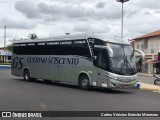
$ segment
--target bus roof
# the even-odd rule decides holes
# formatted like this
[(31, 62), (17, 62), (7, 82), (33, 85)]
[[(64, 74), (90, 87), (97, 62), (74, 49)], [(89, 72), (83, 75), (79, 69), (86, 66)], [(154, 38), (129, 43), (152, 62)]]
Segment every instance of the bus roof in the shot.
[(44, 38), (32, 40), (31, 39), (19, 40), (14, 41), (13, 45), (15, 43), (23, 43), (38, 42), (56, 41), (60, 41), (64, 40), (62, 41), (67, 40), (65, 41), (70, 40), (84, 39), (91, 38), (96, 38), (104, 41), (116, 43), (125, 44), (129, 44), (131, 43), (127, 40), (124, 40), (120, 38), (116, 37), (113, 37), (107, 36), (104, 34), (78, 34), (70, 35), (70, 34), (68, 35), (58, 36), (46, 38)]

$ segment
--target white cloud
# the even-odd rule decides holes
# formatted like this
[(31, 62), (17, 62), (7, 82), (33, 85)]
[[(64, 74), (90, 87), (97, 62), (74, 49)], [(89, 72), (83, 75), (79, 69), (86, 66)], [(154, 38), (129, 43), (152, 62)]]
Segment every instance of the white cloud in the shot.
[[(1, 9), (0, 14), (1, 14), (0, 19), (0, 37), (0, 46), (2, 46), (3, 40), (3, 30), (4, 26), (8, 26), (7, 33), (7, 39), (20, 38), (25, 38), (30, 33), (36, 33), (40, 37), (47, 37), (50, 35), (64, 34), (66, 32), (74, 33), (95, 32), (101, 33), (106, 33), (107, 35), (120, 36), (121, 30), (121, 3), (116, 2), (116, 0), (68, 0), (70, 1), (62, 0), (1, 0), (0, 5)], [(138, 0), (131, 0), (124, 4), (124, 38), (132, 38), (160, 29), (160, 23), (159, 25), (160, 17), (160, 11), (159, 4), (160, 6), (160, 1), (156, 0), (144, 0), (146, 1)]]
[[(84, 33), (84, 32), (89, 33), (104, 33), (108, 32), (110, 28), (109, 27), (102, 24), (98, 24), (94, 23), (96, 24), (81, 23), (80, 24), (76, 24), (73, 28), (73, 31)], [(97, 29), (98, 28), (100, 29)]]
[[(74, 19), (75, 18), (81, 18), (98, 19), (115, 19), (120, 18), (120, 11), (116, 9), (115, 10), (112, 6), (104, 7), (106, 6), (104, 2), (94, 3), (95, 4), (90, 4), (90, 6), (86, 6), (86, 4), (74, 4), (62, 3), (52, 2), (52, 4), (48, 4), (48, 3), (41, 2), (36, 5), (34, 5), (30, 2), (26, 1), (18, 1), (17, 3), (16, 1), (15, 7), (18, 11), (22, 13), (27, 17), (30, 19), (31, 18), (35, 18), (42, 19), (46, 20), (46, 16), (50, 18), (54, 18), (57, 17), (61, 19), (68, 18)], [(112, 11), (112, 12), (109, 11), (113, 10)], [(102, 9), (99, 9), (100, 8)]]
[(158, 0), (145, 0), (145, 2), (141, 0), (137, 0), (138, 5), (143, 8), (154, 9), (159, 9), (160, 1)]
[(144, 14), (140, 16), (139, 14), (136, 18), (137, 19), (131, 19), (125, 22), (125, 26), (126, 30), (130, 31), (127, 33), (131, 35), (128, 37), (132, 38), (143, 35), (143, 34), (147, 34), (147, 33), (155, 31), (160, 29), (160, 24), (158, 24), (160, 19), (160, 16), (155, 16), (152, 14)]
[(99, 8), (104, 8), (106, 4), (107, 3), (101, 2), (100, 2), (96, 4), (96, 8), (101, 9)]
[(40, 17), (39, 12), (35, 5), (34, 6), (33, 2), (29, 1), (17, 1), (15, 4), (15, 9), (19, 11), (25, 15), (26, 17), (31, 18), (35, 18)]
[(0, 23), (0, 27), (3, 28), (5, 26), (7, 26), (7, 28), (24, 29), (32, 29), (36, 27), (37, 25), (35, 21), (31, 21), (26, 19), (12, 18), (14, 17), (10, 18), (12, 17), (3, 17), (5, 18), (1, 18)]

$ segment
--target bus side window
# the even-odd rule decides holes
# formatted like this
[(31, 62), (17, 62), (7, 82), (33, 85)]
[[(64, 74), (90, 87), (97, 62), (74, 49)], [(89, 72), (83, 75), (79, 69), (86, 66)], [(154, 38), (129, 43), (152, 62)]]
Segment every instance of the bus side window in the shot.
[[(72, 55), (76, 55), (85, 57), (90, 58), (91, 58), (89, 47), (86, 41), (86, 40), (82, 40), (84, 39), (80, 40), (75, 40), (72, 47)], [(83, 41), (83, 43), (76, 43), (80, 41), (81, 41), (82, 42)]]
[(13, 46), (13, 53), (16, 54), (17, 54), (18, 48), (17, 46)]
[(105, 69), (106, 69), (106, 60), (105, 56), (106, 56), (104, 52), (100, 51), (101, 52), (98, 52), (97, 60), (97, 64), (100, 68)]

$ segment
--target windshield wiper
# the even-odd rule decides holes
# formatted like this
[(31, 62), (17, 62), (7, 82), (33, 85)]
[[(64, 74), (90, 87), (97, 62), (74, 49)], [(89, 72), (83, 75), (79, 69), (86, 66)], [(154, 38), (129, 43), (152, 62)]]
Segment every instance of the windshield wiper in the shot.
[(127, 55), (125, 59), (126, 59), (126, 62), (128, 67), (131, 72), (132, 75), (134, 73), (134, 71), (130, 63), (127, 58)]
[(121, 63), (120, 72), (122, 75), (124, 74), (123, 69), (124, 71), (125, 61), (123, 57), (123, 62)]
[[(120, 72), (121, 74), (125, 74), (127, 72), (127, 68), (129, 68), (130, 71), (132, 75), (134, 72), (133, 68), (131, 66), (130, 62), (127, 60), (127, 56), (125, 56), (123, 57), (123, 61), (121, 65), (121, 69), (120, 69)], [(124, 69), (125, 68), (125, 69)], [(124, 71), (125, 70), (125, 71)]]

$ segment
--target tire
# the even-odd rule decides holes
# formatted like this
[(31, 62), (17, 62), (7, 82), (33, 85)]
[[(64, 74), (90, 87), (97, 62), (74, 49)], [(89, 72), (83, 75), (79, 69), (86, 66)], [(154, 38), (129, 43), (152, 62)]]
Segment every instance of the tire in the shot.
[(88, 90), (91, 89), (91, 88), (88, 77), (85, 75), (83, 75), (79, 77), (79, 87), (84, 90)]
[(48, 84), (52, 83), (52, 80), (46, 80), (45, 78), (44, 83)]
[(24, 75), (23, 76), (25, 81), (29, 82), (32, 81), (32, 77), (31, 79), (29, 70), (24, 70)]
[(154, 85), (160, 85), (160, 79), (155, 79), (154, 81)]

